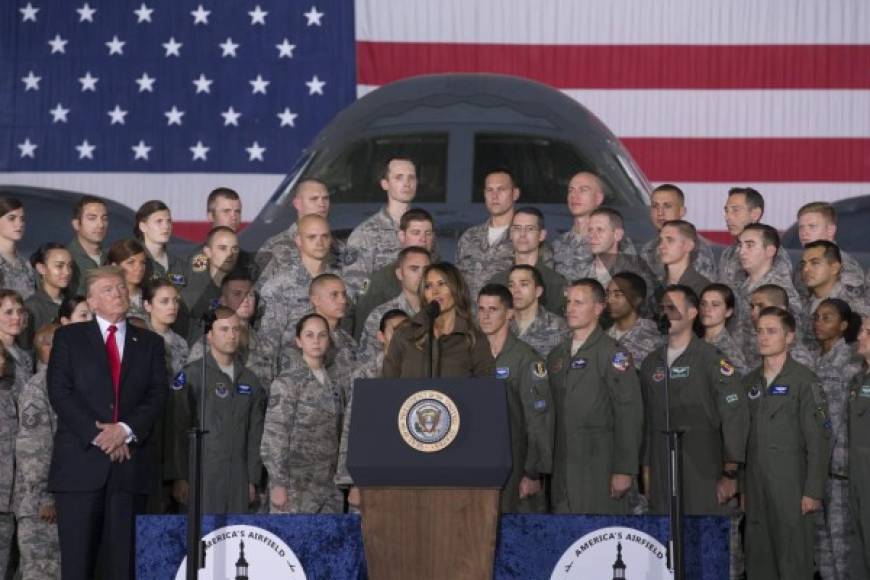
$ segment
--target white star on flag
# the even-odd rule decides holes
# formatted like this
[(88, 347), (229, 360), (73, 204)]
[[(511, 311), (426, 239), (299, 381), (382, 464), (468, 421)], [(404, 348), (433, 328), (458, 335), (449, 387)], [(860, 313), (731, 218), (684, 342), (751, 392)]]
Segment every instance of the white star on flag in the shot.
[(82, 86), (81, 90), (82, 92), (89, 91), (96, 92), (96, 84), (100, 78), (96, 77), (93, 77), (89, 71), (87, 71), (84, 77), (81, 77), (78, 79)]
[(36, 15), (40, 8), (34, 6), (30, 2), (24, 7), (19, 9), (22, 15), (22, 22), (31, 21), (36, 22), (37, 20)]
[(267, 94), (266, 88), (271, 82), (267, 80), (264, 80), (260, 74), (258, 74), (256, 79), (250, 80), (249, 82), (252, 86), (252, 94), (256, 94), (259, 93), (263, 94)]
[(285, 107), (284, 111), (276, 113), (280, 120), (280, 127), (288, 126), (293, 127), (295, 126), (295, 120), (298, 114), (292, 113), (289, 107)]
[(210, 94), (210, 86), (214, 81), (206, 78), (204, 74), (201, 73), (198, 79), (194, 79), (192, 82), (196, 87), (196, 94), (203, 92)]
[(140, 140), (138, 144), (131, 147), (134, 153), (134, 160), (142, 159), (147, 161), (149, 159), (148, 155), (152, 148), (152, 147), (147, 145), (143, 140)]
[(168, 111), (164, 112), (164, 114), (167, 118), (167, 126), (170, 126), (174, 124), (181, 126), (182, 124), (182, 118), (185, 113), (186, 112), (178, 110), (174, 104), (172, 109)]
[(253, 160), (263, 161), (263, 154), (266, 150), (266, 148), (260, 146), (257, 141), (253, 141), (255, 142), (249, 147), (245, 148), (249, 155), (249, 161), (255, 161)]
[(208, 25), (208, 17), (211, 12), (204, 9), (201, 3), (196, 10), (190, 12), (194, 19), (194, 25), (203, 24)]
[(110, 56), (114, 54), (123, 55), (123, 48), (126, 43), (125, 41), (120, 41), (116, 35), (114, 35), (111, 41), (106, 42), (105, 45), (108, 47)]
[(119, 105), (116, 104), (114, 108), (106, 113), (111, 117), (110, 125), (118, 124), (125, 125), (125, 118), (128, 113), (128, 111), (121, 109)]
[(318, 95), (323, 95), (323, 88), (327, 83), (323, 81), (320, 81), (317, 75), (314, 75), (311, 81), (308, 81), (305, 83), (309, 90), (309, 95), (320, 94)]
[(236, 43), (235, 44), (229, 36), (225, 42), (218, 45), (222, 50), (222, 57), (233, 56), (231, 57), (236, 57), (236, 50), (240, 45)]
[(168, 42), (161, 44), (165, 49), (165, 57), (173, 56), (180, 57), (180, 49), (183, 45), (183, 43), (179, 43), (175, 40), (173, 35)]
[(152, 22), (151, 15), (154, 11), (154, 9), (147, 7), (143, 2), (138, 9), (133, 11), (137, 18), (137, 24), (144, 22)]
[(79, 22), (83, 22), (87, 21), (89, 22), (93, 22), (93, 16), (98, 10), (91, 8), (87, 2), (80, 8), (76, 9), (78, 13), (80, 18)]
[(207, 154), (210, 149), (209, 147), (204, 146), (202, 142), (198, 140), (195, 146), (190, 147), (189, 149), (192, 153), (192, 160), (194, 161), (198, 160), (207, 161)]
[(265, 25), (265, 18), (268, 13), (267, 11), (263, 11), (258, 3), (255, 7), (253, 11), (248, 12), (251, 18), (251, 24), (252, 26), (256, 24)]
[(153, 86), (156, 80), (156, 77), (151, 77), (145, 72), (143, 72), (142, 76), (134, 80), (139, 86), (138, 92), (153, 92)]
[(312, 5), (311, 9), (307, 13), (303, 13), (307, 20), (306, 26), (309, 27), (313, 25), (321, 26), (321, 19), (325, 13), (319, 12), (316, 7)]
[(55, 108), (49, 111), (53, 118), (52, 123), (64, 122), (64, 123), (68, 122), (67, 116), (70, 111), (70, 109), (63, 107), (61, 103), (58, 103)]
[(226, 111), (221, 112), (221, 116), (223, 117), (224, 121), (224, 126), (230, 126), (228, 125), (238, 126), (238, 120), (241, 115), (241, 113), (235, 111), (231, 105)]
[(51, 54), (60, 53), (65, 55), (65, 46), (69, 41), (62, 38), (57, 33), (54, 38), (48, 41), (51, 48)]
[(24, 158), (27, 157), (31, 158), (35, 158), (35, 151), (38, 147), (38, 145), (33, 143), (27, 137), (24, 142), (16, 145), (21, 150), (20, 158)]
[(26, 76), (21, 78), (25, 85), (25, 91), (33, 90), (38, 91), (39, 89), (39, 83), (42, 77), (36, 76), (31, 69)]
[(284, 38), (282, 43), (275, 45), (279, 52), (279, 59), (285, 57), (289, 58), (293, 58), (293, 51), (297, 46), (293, 44), (290, 44), (287, 38)]
[(79, 153), (79, 159), (93, 159), (93, 153), (96, 148), (97, 147), (89, 143), (86, 138), (80, 145), (75, 146), (75, 148)]

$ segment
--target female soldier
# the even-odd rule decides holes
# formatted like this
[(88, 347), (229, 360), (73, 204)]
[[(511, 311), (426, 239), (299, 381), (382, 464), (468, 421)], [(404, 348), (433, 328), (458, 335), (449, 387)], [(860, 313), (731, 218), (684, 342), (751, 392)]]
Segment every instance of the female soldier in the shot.
[(152, 200), (146, 202), (140, 207), (135, 216), (134, 235), (143, 245), (147, 254), (148, 279), (167, 278), (175, 285), (181, 287), (186, 286), (185, 269), (185, 260), (180, 257), (170, 255), (167, 251), (167, 247), (172, 234), (172, 219), (170, 210), (166, 204), (158, 200)]
[(861, 578), (870, 578), (870, 312), (864, 312), (857, 342), (857, 351), (862, 360), (861, 370), (852, 380), (849, 388), (848, 413), (849, 500), (853, 525), (856, 531), (852, 548), (859, 564), (857, 572)]
[(33, 334), (44, 325), (55, 320), (60, 306), (72, 278), (74, 261), (71, 254), (61, 243), (49, 242), (39, 247), (30, 258), (30, 262), (40, 276), (37, 291), (25, 300), (25, 306), (28, 313), (27, 344), (30, 344)]
[(16, 340), (24, 330), (26, 315), (22, 298), (16, 291), (3, 288), (0, 292), (0, 342), (14, 363), (14, 386), (16, 397), (24, 384), (33, 374), (33, 360), (29, 353), (16, 344)]
[(814, 369), (824, 389), (828, 404), (831, 427), (832, 452), (822, 512), (817, 520), (816, 531), (816, 562), (823, 580), (836, 580), (848, 577), (850, 524), (848, 494), (848, 443), (846, 431), (846, 418), (849, 381), (860, 371), (860, 362), (852, 347), (861, 321), (845, 301), (837, 298), (830, 298), (821, 301), (813, 314), (813, 330), (818, 346), (818, 355)]
[(123, 272), (126, 285), (128, 290), (130, 306), (127, 316), (147, 320), (148, 316), (143, 305), (142, 289), (147, 269), (147, 257), (145, 247), (135, 239), (124, 239), (116, 242), (109, 249), (106, 260), (107, 264), (119, 267)]
[(429, 367), (428, 333), (429, 321), (427, 312), (431, 303), (437, 303), (440, 311), (434, 322), (434, 367), (431, 373), (432, 377), (494, 377), (495, 364), (486, 336), (478, 329), (472, 318), (467, 286), (458, 269), (450, 263), (442, 262), (429, 265), (425, 269), (420, 290), (422, 310), (405, 325), (397, 329), (384, 360), (383, 378), (426, 378)]
[(741, 375), (745, 375), (749, 370), (739, 343), (731, 333), (728, 328), (733, 318), (735, 305), (735, 297), (731, 288), (724, 284), (714, 283), (704, 288), (700, 296), (700, 320), (705, 333), (703, 337), (706, 342), (715, 346), (729, 359)]
[(303, 317), (296, 325), (296, 343), (302, 354), (291, 355), (290, 363), (272, 384), (266, 416), (261, 448), (261, 455), (268, 474), (270, 490), (270, 512), (275, 513), (340, 513), (343, 508), (343, 495), (334, 482), (339, 452), (339, 444), (345, 403), (341, 386), (336, 379), (336, 368), (329, 366), (326, 355), (331, 345), (329, 327), (325, 317), (312, 313)]
[(17, 245), (23, 238), (25, 231), (25, 214), (22, 202), (16, 198), (6, 197), (0, 197), (0, 287), (15, 290), (24, 299), (29, 298), (36, 288), (36, 275), (30, 263), (16, 252)]
[(64, 299), (60, 305), (57, 317), (54, 321), (64, 326), (68, 324), (79, 322), (86, 322), (91, 320), (93, 316), (87, 304), (85, 296), (77, 295), (70, 298)]

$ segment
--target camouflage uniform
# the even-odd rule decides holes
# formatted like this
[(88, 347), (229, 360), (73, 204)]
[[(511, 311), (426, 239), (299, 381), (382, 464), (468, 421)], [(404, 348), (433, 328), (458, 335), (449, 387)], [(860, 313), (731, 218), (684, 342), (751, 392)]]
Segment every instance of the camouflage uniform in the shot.
[(858, 561), (859, 573), (855, 578), (870, 578), (870, 374), (865, 364), (860, 373), (853, 378), (849, 387), (848, 414), (848, 455), (849, 499), (852, 521), (855, 528), (854, 541), (852, 548), (854, 560)]
[[(14, 393), (16, 398), (23, 388), (25, 384), (34, 374), (34, 367), (32, 355), (14, 343), (12, 346), (6, 347), (6, 352), (10, 355), (11, 360), (14, 364)], [(7, 365), (10, 362), (7, 358)]]
[(17, 254), (13, 261), (9, 261), (6, 257), (0, 255), (0, 288), (15, 290), (20, 295), (23, 300), (27, 299), (35, 292), (37, 284), (37, 278), (36, 273), (29, 261)]
[(809, 580), (813, 578), (814, 530), (817, 514), (801, 515), (801, 498), (805, 496), (820, 500), (824, 498), (830, 455), (830, 432), (824, 391), (812, 371), (789, 357), (779, 374), (768, 384), (760, 366), (744, 378), (743, 385), (748, 395), (751, 421), (746, 467), (746, 568), (748, 580)]
[(829, 476), (826, 482), (825, 499), (822, 512), (818, 514), (816, 525), (816, 561), (823, 580), (841, 580), (848, 579), (850, 536), (853, 532), (849, 512), (847, 406), (850, 380), (860, 372), (860, 362), (851, 347), (841, 337), (829, 352), (819, 355), (814, 368), (826, 395), (831, 425), (831, 439), (833, 447), (830, 461)]
[(44, 580), (60, 578), (59, 548), (57, 526), (40, 520), (38, 513), (40, 506), (52, 505), (54, 500), (47, 490), (48, 473), (57, 418), (49, 402), (47, 391), (46, 370), (42, 369), (25, 384), (19, 397), (20, 413), (15, 448), (16, 470), (14, 508), (18, 526), (18, 543), (21, 561), (20, 566), (22, 580)]
[(643, 402), (637, 373), (633, 371), (630, 355), (597, 327), (575, 353), (571, 355), (572, 341), (571, 336), (551, 352), (547, 359), (555, 416), (555, 435), (551, 502), (554, 513), (627, 514), (629, 509), (628, 498), (614, 499), (610, 497), (610, 483), (612, 474), (624, 474), (634, 477), (638, 472), (643, 420)]
[[(865, 273), (860, 263), (853, 256), (840, 249), (842, 266), (839, 278), (839, 283), (841, 286), (839, 297), (849, 302), (862, 299), (865, 291)], [(800, 269), (795, 269), (793, 281), (796, 289), (802, 298), (808, 299), (811, 293), (802, 280)]]
[(505, 380), (510, 423), (512, 458), (512, 471), (501, 493), (500, 509), (504, 513), (533, 513), (546, 511), (546, 496), (543, 489), (535, 495), (519, 499), (519, 485), (523, 475), (535, 480), (552, 471), (554, 424), (555, 420), (545, 360), (528, 345), (508, 333), (505, 344), (496, 358), (496, 378)]
[(714, 340), (708, 342), (720, 350), (736, 369), (741, 376), (745, 376), (751, 370), (746, 361), (746, 357), (744, 352), (741, 348), (733, 334), (725, 327)]
[[(203, 463), (203, 513), (247, 513), (251, 510), (249, 496), (249, 484), (257, 485), (262, 479), (262, 465), (259, 452), (263, 430), (267, 393), (254, 374), (237, 362), (233, 363), (233, 379), (226, 375), (209, 352), (206, 357), (206, 417), (204, 429), (208, 432), (204, 440)], [(201, 361), (192, 361), (173, 379), (166, 417), (172, 435), (163, 476), (168, 480), (188, 480), (188, 443), (187, 432), (202, 403), (202, 380)]]
[(138, 318), (144, 321), (147, 321), (149, 317), (147, 312), (144, 308), (142, 292), (140, 288), (135, 294), (130, 294), (129, 299), (130, 305), (125, 316)]
[(347, 245), (356, 252), (356, 263), (365, 275), (364, 278), (396, 259), (398, 253), (401, 249), (399, 238), (399, 223), (391, 218), (385, 205), (377, 212), (362, 222), (353, 230), (348, 238)]
[(489, 221), (469, 228), (458, 239), (456, 252), (457, 266), (461, 272), (468, 287), (471, 301), (476, 304), (476, 297), (481, 288), (496, 274), (509, 268), (513, 264), (514, 250), (510, 237), (508, 227), (494, 244), (490, 245), (488, 238)]
[[(594, 257), (585, 238), (571, 229), (554, 239), (552, 243), (553, 251), (553, 268), (570, 282), (586, 276)], [(620, 254), (632, 255), (637, 256), (636, 247), (627, 235), (619, 242), (618, 250)]]
[(4, 376), (0, 378), (0, 459), (0, 523), (0, 578), (5, 578), (8, 571), (11, 547), (14, 540), (15, 526), (13, 513), (14, 501), (13, 492), (15, 443), (17, 432), (17, 406), (16, 402), (20, 388), (15, 385), (18, 381), (12, 378), (7, 361), (7, 371)]
[[(736, 243), (724, 249), (720, 257), (718, 272), (719, 276), (718, 281), (729, 286), (736, 292), (738, 288), (747, 276), (740, 263)], [(772, 270), (774, 276), (778, 278), (789, 279), (789, 286), (794, 287), (791, 283), (791, 279), (793, 268), (787, 252), (781, 246), (774, 258)]]
[(372, 310), (365, 323), (359, 339), (358, 354), (358, 359), (363, 360), (372, 355), (374, 351), (381, 350), (381, 345), (377, 339), (381, 319), (385, 313), (393, 309), (398, 309), (403, 311), (410, 317), (416, 314), (417, 312), (408, 301), (403, 292), (396, 297), (384, 303)]
[[(747, 362), (752, 369), (760, 363), (760, 357), (757, 353), (756, 332), (752, 321), (750, 301), (752, 293), (758, 288), (767, 284), (774, 284), (784, 289), (787, 295), (789, 304), (789, 312), (794, 316), (798, 331), (803, 328), (803, 316), (800, 298), (791, 282), (790, 275), (784, 275), (775, 268), (766, 273), (756, 282), (752, 282), (744, 275), (734, 291), (736, 303), (734, 317), (738, 334), (741, 338), (744, 350), (747, 354)], [(795, 347), (800, 341), (802, 336), (796, 336)]]
[(96, 262), (87, 254), (76, 236), (66, 246), (73, 259), (73, 273), (70, 281), (69, 288), (76, 295), (86, 295), (85, 280), (85, 276), (89, 270), (99, 267), (102, 262), (101, 258), (100, 263)]
[[(717, 280), (717, 275), (715, 258), (709, 243), (706, 239), (699, 235), (697, 239), (696, 249), (693, 251), (690, 263), (691, 267), (701, 275), (710, 280)], [(645, 243), (642, 248), (640, 254), (657, 279), (661, 280), (665, 278), (665, 270), (658, 254), (658, 248), (659, 240), (657, 236)]]
[(653, 350), (662, 348), (666, 342), (655, 322), (649, 319), (639, 317), (631, 328), (621, 336), (618, 336), (618, 330), (614, 324), (607, 331), (608, 336), (614, 339), (620, 347), (626, 350), (631, 354), (635, 366), (639, 369), (645, 359)]
[[(539, 301), (539, 303), (552, 312), (560, 315), (564, 312), (565, 302), (565, 290), (567, 282), (563, 276), (546, 265), (542, 256), (540, 256), (535, 266), (542, 278), (544, 283), (544, 291)], [(509, 283), (509, 279), (510, 269), (498, 273), (490, 279), (488, 283), (500, 284), (507, 287)]]
[(654, 295), (658, 285), (656, 280), (644, 261), (635, 254), (619, 252), (614, 258), (613, 262), (607, 266), (606, 279), (601, 278), (594, 259), (586, 264), (585, 269), (579, 269), (579, 278), (592, 278), (597, 280), (606, 288), (614, 274), (625, 272), (631, 272), (643, 278), (647, 288), (646, 300), (640, 309), (641, 313), (645, 312), (644, 308), (655, 311), (656, 305), (652, 304)]
[[(267, 239), (253, 258), (253, 266), (259, 275), (254, 279), (261, 285), (280, 273), (294, 262), (300, 260), (300, 254), (295, 242), (295, 237), (298, 231), (298, 224), (294, 223), (286, 230)], [(337, 264), (353, 264), (357, 258), (356, 252), (350, 250), (342, 240), (333, 237), (330, 250), (330, 262)]]
[[(801, 294), (802, 314), (801, 325), (799, 330), (803, 344), (810, 350), (816, 350), (818, 346), (814, 333), (813, 322), (813, 316), (820, 303), (827, 298), (839, 298), (853, 305), (860, 303), (860, 298), (856, 299), (847, 293), (841, 279), (832, 287), (830, 292), (825, 298), (819, 299), (810, 294)], [(804, 285), (804, 291), (808, 290)]]
[(539, 305), (534, 319), (522, 333), (515, 319), (510, 321), (510, 331), (518, 338), (546, 357), (553, 349), (567, 338), (570, 333), (566, 321), (561, 317), (547, 310)]
[(288, 495), (288, 511), (292, 513), (341, 513), (343, 509), (343, 496), (333, 481), (336, 474), (344, 411), (346, 404), (343, 392), (335, 382), (332, 368), (327, 367), (325, 384), (321, 384), (307, 365), (302, 361), (282, 371), (271, 387), (261, 448), (261, 453), (271, 485), (285, 487)]
[(380, 377), (385, 353), (382, 347), (366, 358), (361, 358), (362, 362), (354, 370), (351, 376), (351, 386), (347, 400), (342, 426), (336, 474), (334, 478), (335, 485), (341, 488), (353, 486), (353, 481), (347, 469), (347, 455), (353, 398), (354, 382), (358, 379), (371, 379)]

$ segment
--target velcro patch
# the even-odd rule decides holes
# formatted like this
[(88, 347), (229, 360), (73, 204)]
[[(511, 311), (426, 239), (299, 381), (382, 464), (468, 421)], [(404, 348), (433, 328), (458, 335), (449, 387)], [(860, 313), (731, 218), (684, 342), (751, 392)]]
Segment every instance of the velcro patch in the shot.
[(535, 377), (539, 379), (543, 379), (547, 377), (547, 371), (545, 363), (542, 361), (537, 361), (532, 364), (532, 372)]
[(172, 284), (178, 286), (186, 286), (187, 283), (186, 278), (183, 274), (174, 274), (170, 273), (168, 277)]
[(243, 395), (250, 395), (252, 392), (252, 387), (249, 385), (244, 384), (240, 384), (237, 386), (237, 390), (238, 394)]
[(496, 367), (496, 379), (505, 379), (509, 378), (510, 374), (510, 367)]
[(720, 359), (720, 373), (724, 376), (729, 377), (735, 374), (735, 367), (731, 363), (725, 359)]
[(534, 409), (537, 411), (544, 411), (548, 408), (547, 402), (544, 398), (539, 400), (534, 401)]
[(184, 371), (180, 371), (175, 377), (170, 387), (174, 390), (181, 390), (185, 387), (187, 379), (186, 380), (186, 375)]
[(785, 396), (789, 394), (790, 388), (788, 385), (771, 385), (768, 390), (768, 394), (772, 396)]
[(731, 404), (735, 403), (739, 401), (739, 396), (736, 394), (731, 393), (733, 394), (729, 394), (726, 398), (726, 403)]
[(859, 395), (859, 396), (867, 398), (870, 398), (870, 385), (864, 385), (860, 388)]
[(612, 360), (612, 365), (617, 371), (623, 372), (630, 368), (632, 364), (631, 359), (631, 355), (624, 351), (618, 351), (613, 355)]
[(571, 361), (571, 369), (582, 369), (586, 368), (588, 364), (588, 360), (584, 358), (579, 358)]
[(678, 379), (689, 378), (690, 374), (690, 367), (686, 366), (684, 367), (672, 367), (670, 370), (670, 379)]
[(660, 382), (664, 380), (666, 376), (666, 372), (664, 367), (657, 367), (653, 373), (652, 378), (654, 382)]

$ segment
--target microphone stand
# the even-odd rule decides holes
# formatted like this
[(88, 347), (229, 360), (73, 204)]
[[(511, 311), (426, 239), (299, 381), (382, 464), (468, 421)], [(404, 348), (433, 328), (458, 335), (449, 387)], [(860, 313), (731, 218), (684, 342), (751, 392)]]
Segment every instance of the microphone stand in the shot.
[(434, 343), (435, 336), (434, 331), (435, 322), (440, 313), (440, 303), (433, 301), (425, 306), (425, 310), (428, 320), (427, 330), (428, 338), (427, 343), (428, 347), (427, 372), (427, 378), (435, 378)]
[[(186, 580), (197, 580), (199, 571), (205, 567), (206, 557), (206, 547), (202, 537), (203, 448), (206, 421), (206, 377), (207, 335), (215, 321), (215, 312), (211, 309), (202, 315), (201, 323), (203, 331), (201, 337), (202, 352), (201, 367), (201, 386), (199, 413), (193, 417), (193, 424), (188, 431), (188, 468), (189, 490), (187, 510), (187, 545)], [(191, 392), (190, 399), (196, 401)]]
[[(674, 580), (685, 580), (682, 522), (683, 518), (682, 482), (681, 431), (675, 430), (671, 424), (669, 381), (670, 377), (670, 365), (667, 358), (668, 345), (666, 340), (663, 350), (665, 365), (664, 387), (665, 397), (665, 415), (666, 423), (664, 433), (667, 437), (668, 455), (668, 479), (670, 537), (668, 543), (668, 567), (674, 574)], [(658, 322), (659, 330), (666, 338), (669, 334), (670, 320), (663, 313)]]

